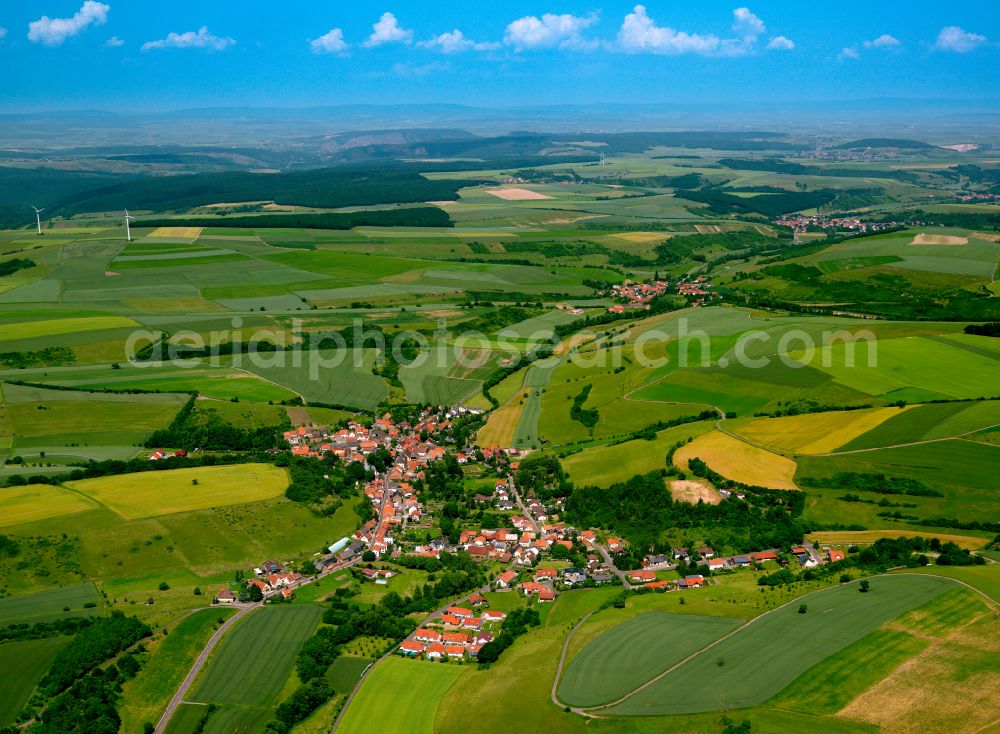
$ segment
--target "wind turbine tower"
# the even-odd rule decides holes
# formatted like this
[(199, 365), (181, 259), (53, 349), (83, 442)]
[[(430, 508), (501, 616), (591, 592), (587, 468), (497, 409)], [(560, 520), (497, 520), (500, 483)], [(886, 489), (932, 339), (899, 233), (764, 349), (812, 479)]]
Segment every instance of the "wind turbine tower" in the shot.
[(131, 242), (130, 226), (130, 222), (133, 218), (128, 212), (126, 208), (124, 216), (124, 220), (126, 225), (127, 235), (127, 241)]
[(600, 155), (600, 166), (602, 167), (606, 165), (606, 155), (602, 152)]
[(36, 207), (32, 206), (36, 214), (37, 234), (42, 235), (42, 231), (40, 221), (40, 212), (44, 210), (44, 208), (40, 209)]

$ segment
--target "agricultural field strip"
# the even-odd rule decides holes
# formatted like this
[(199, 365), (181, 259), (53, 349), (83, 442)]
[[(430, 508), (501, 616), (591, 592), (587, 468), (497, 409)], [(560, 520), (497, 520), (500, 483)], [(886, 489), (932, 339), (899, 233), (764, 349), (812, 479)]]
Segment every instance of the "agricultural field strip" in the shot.
[[(749, 620), (732, 631), (691, 654), (650, 680), (613, 702), (593, 707), (580, 707), (577, 712), (592, 716), (591, 712), (605, 710), (621, 704), (659, 681), (709, 650), (718, 646), (737, 635), (752, 625), (780, 611), (788, 608), (796, 604), (801, 604), (803, 599), (839, 587), (829, 587), (809, 592), (780, 606), (765, 612)], [(1000, 607), (1000, 603), (981, 590), (960, 580), (941, 576), (935, 577), (954, 581), (972, 590), (981, 596), (996, 608)], [(867, 578), (898, 578), (899, 574), (878, 574)]]
[(217, 644), (237, 622), (252, 611), (252, 609), (242, 608), (219, 627), (206, 644), (168, 704), (156, 726), (155, 731), (162, 733), (193, 683)]
[[(650, 611), (621, 623), (591, 641), (571, 660), (560, 684), (560, 695), (564, 703), (577, 706), (603, 704), (653, 676), (685, 655), (686, 650), (697, 649), (741, 625), (740, 620), (721, 616), (689, 615)], [(585, 705), (581, 699), (590, 699)], [(602, 680), (609, 675), (611, 680)]]

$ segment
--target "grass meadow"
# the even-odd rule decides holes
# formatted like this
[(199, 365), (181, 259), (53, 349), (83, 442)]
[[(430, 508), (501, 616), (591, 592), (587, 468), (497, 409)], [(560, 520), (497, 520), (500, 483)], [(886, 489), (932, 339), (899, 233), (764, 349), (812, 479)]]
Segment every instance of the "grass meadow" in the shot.
[(173, 695), (206, 643), (221, 623), (236, 611), (232, 609), (216, 608), (194, 612), (169, 629), (169, 634), (155, 636), (152, 641), (145, 643), (150, 653), (138, 675), (123, 686), (122, 697), (118, 710), (122, 720), (121, 729), (122, 734), (142, 734), (144, 722), (157, 722)]
[[(102, 602), (95, 586), (91, 583), (82, 583), (23, 595), (0, 598), (0, 624), (5, 625), (42, 622), (69, 616), (84, 616), (97, 613), (97, 606)], [(89, 608), (84, 605), (94, 605)]]
[[(463, 672), (463, 667), (456, 664), (437, 663), (409, 660), (393, 657), (378, 665), (368, 676), (344, 717), (338, 730), (344, 734), (362, 734), (373, 731), (392, 732), (407, 732), (411, 734), (434, 734), (438, 703)], [(477, 720), (484, 721), (481, 712), (475, 715), (470, 708), (469, 715), (474, 715)]]
[(6, 726), (14, 723), (15, 718), (27, 701), (35, 687), (48, 670), (58, 652), (68, 644), (72, 638), (63, 636), (32, 640), (17, 641), (0, 644), (0, 726)]

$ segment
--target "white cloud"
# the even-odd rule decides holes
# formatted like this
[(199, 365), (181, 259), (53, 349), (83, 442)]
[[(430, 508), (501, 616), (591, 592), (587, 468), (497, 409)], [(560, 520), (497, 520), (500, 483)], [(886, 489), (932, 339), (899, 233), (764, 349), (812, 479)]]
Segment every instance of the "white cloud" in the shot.
[(465, 37), (461, 30), (455, 29), (450, 32), (443, 33), (429, 40), (420, 42), (416, 45), (422, 48), (435, 49), (447, 54), (454, 54), (469, 51), (487, 51), (499, 49), (500, 44), (495, 42), (475, 42)]
[(718, 52), (722, 44), (722, 40), (713, 34), (692, 34), (667, 27), (656, 26), (653, 20), (648, 15), (643, 5), (636, 5), (631, 13), (626, 15), (618, 34), (618, 44), (622, 49), (630, 51), (644, 51), (665, 54), (676, 54), (693, 53), (706, 54)]
[(732, 28), (739, 36), (751, 42), (766, 31), (766, 27), (761, 19), (746, 7), (741, 7), (733, 10), (734, 21)]
[(93, 0), (86, 0), (78, 11), (70, 18), (51, 18), (44, 16), (37, 20), (29, 23), (28, 40), (48, 46), (56, 46), (60, 45), (69, 38), (77, 35), (91, 25), (103, 25), (107, 20), (108, 13), (111, 9), (109, 5)]
[(116, 36), (113, 36), (106, 40), (103, 46), (111, 48), (115, 48), (123, 46), (125, 43), (124, 41)]
[(589, 45), (581, 36), (581, 32), (597, 22), (597, 15), (583, 17), (566, 14), (559, 15), (547, 13), (540, 16), (525, 16), (510, 23), (505, 30), (504, 43), (513, 47), (518, 51), (532, 49), (557, 48), (583, 48)]
[(338, 28), (332, 28), (329, 32), (309, 42), (313, 53), (318, 54), (343, 54), (350, 48), (349, 44), (345, 41), (342, 29)]
[(852, 47), (844, 47), (838, 56), (838, 59), (842, 60), (847, 59), (859, 59), (860, 57), (858, 50)]
[(782, 35), (778, 35), (770, 40), (766, 47), (769, 50), (793, 50), (795, 46), (794, 42), (790, 39)]
[(390, 12), (385, 12), (373, 26), (373, 32), (364, 43), (364, 47), (373, 47), (395, 42), (411, 43), (413, 31), (401, 28), (395, 15)]
[(0, 27), (0, 40), (3, 40), (6, 36), (8, 32), (6, 28)]
[(941, 29), (933, 48), (939, 50), (960, 53), (965, 53), (975, 49), (987, 42), (987, 38), (982, 35), (966, 31), (959, 26), (948, 26)]
[(209, 32), (206, 26), (202, 26), (197, 32), (190, 31), (180, 34), (173, 32), (169, 33), (165, 39), (147, 42), (140, 49), (145, 52), (150, 50), (167, 48), (190, 49), (188, 48), (203, 49), (214, 51), (221, 51), (236, 44), (236, 40), (229, 37), (218, 37)]
[(433, 62), (423, 65), (410, 65), (402, 63), (396, 63), (391, 68), (392, 73), (397, 76), (404, 77), (426, 77), (438, 73), (444, 72), (450, 68), (449, 64), (441, 62)]
[(878, 37), (869, 41), (864, 41), (863, 45), (866, 48), (887, 49), (901, 47), (901, 41), (890, 34), (883, 34)]

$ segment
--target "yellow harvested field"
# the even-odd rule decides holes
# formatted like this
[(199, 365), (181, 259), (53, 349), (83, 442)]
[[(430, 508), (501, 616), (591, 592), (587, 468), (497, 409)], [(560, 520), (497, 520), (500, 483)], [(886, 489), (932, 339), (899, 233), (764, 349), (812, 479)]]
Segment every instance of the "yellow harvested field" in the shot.
[(153, 238), (182, 238), (197, 239), (200, 235), (203, 229), (202, 227), (159, 227), (146, 236)]
[(80, 332), (132, 327), (138, 327), (138, 323), (130, 318), (122, 316), (100, 316), (96, 317), (86, 317), (55, 319), (4, 324), (3, 328), (0, 332), (0, 341), (7, 341), (39, 337), (46, 337)]
[(884, 530), (846, 531), (820, 531), (811, 533), (809, 537), (817, 543), (833, 545), (850, 545), (854, 544), (863, 545), (872, 544), (880, 538), (888, 538), (911, 537), (917, 534), (927, 537), (937, 537), (943, 542), (953, 542), (963, 549), (974, 550), (982, 548), (988, 543), (986, 539), (965, 535), (960, 535), (927, 531), (918, 533), (911, 530), (904, 531), (892, 529)]
[[(996, 623), (993, 613), (982, 604), (978, 610), (957, 621), (949, 631), (921, 635), (929, 645), (924, 651), (898, 667), (838, 712), (837, 716), (871, 723), (887, 734), (918, 732), (947, 732), (951, 734), (995, 734), (998, 730), (997, 713), (1000, 709), (1000, 676), (995, 668), (1000, 649), (1000, 637), (996, 633)], [(941, 695), (948, 690), (959, 691), (958, 695)]]
[(963, 245), (968, 243), (968, 239), (963, 237), (944, 235), (937, 235), (921, 233), (915, 236), (909, 244), (912, 245)]
[(882, 408), (853, 411), (841, 411), (775, 418), (766, 418), (755, 420), (744, 426), (731, 430), (744, 438), (776, 451), (801, 454), (812, 454), (829, 453), (913, 406), (902, 408)]
[(750, 445), (714, 429), (677, 450), (674, 456), (675, 466), (689, 471), (688, 460), (698, 457), (716, 472), (729, 479), (747, 484), (777, 489), (798, 489), (793, 480), (797, 467), (794, 461), (765, 450)]
[(675, 501), (686, 502), (696, 505), (700, 500), (707, 504), (720, 504), (721, 496), (716, 489), (701, 481), (685, 480), (676, 480), (669, 483), (671, 494)]
[(512, 201), (537, 200), (544, 200), (554, 198), (547, 195), (528, 189), (513, 187), (515, 188), (498, 188), (484, 189), (485, 192), (503, 200)]
[(91, 497), (128, 520), (272, 499), (283, 494), (288, 485), (288, 476), (285, 470), (268, 464), (243, 464), (237, 465), (190, 468), (144, 472), (68, 482), (66, 486)]
[(675, 236), (671, 233), (661, 232), (640, 232), (631, 232), (617, 233), (613, 235), (614, 239), (622, 240), (634, 243), (642, 243), (657, 242)]
[(499, 446), (505, 448), (512, 446), (516, 430), (523, 411), (523, 402), (531, 391), (527, 388), (522, 388), (505, 404), (490, 414), (486, 424), (479, 432), (477, 441), (483, 447)]
[(972, 238), (998, 243), (1000, 243), (1000, 234), (996, 234), (977, 232), (972, 232), (969, 237)]
[(35, 484), (25, 486), (0, 489), (0, 507), (4, 508), (0, 516), (0, 527), (6, 527), (84, 511), (96, 508), (97, 504), (88, 498), (64, 488), (50, 485)]

